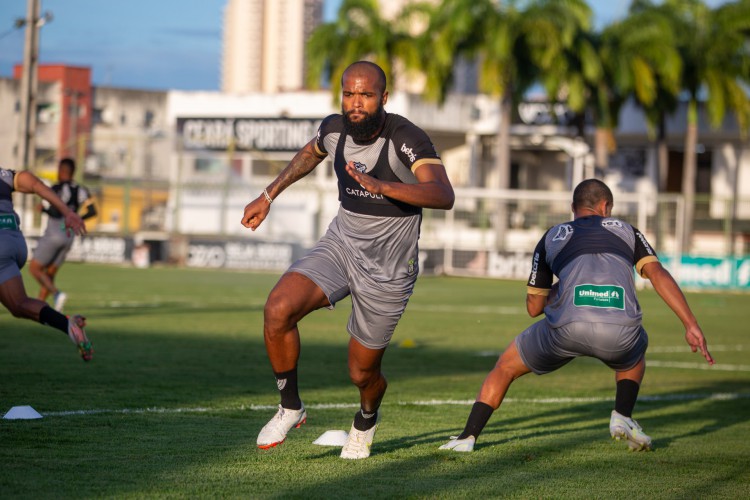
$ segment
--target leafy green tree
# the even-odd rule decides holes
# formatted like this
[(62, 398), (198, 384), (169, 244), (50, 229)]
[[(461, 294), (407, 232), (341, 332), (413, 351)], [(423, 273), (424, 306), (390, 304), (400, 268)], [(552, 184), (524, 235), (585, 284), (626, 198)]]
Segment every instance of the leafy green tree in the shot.
[(728, 112), (732, 112), (743, 135), (747, 133), (750, 123), (750, 99), (748, 95), (750, 80), (750, 1), (743, 0), (727, 3), (713, 9), (700, 0), (666, 0), (656, 8), (671, 23), (682, 62), (681, 86), (688, 100), (683, 168), (682, 191), (686, 198), (686, 227), (684, 232), (683, 249), (689, 250), (692, 233), (696, 182), (699, 104), (703, 99), (711, 126), (716, 127), (720, 126)]
[(666, 172), (666, 153), (665, 130), (666, 116), (676, 111), (682, 71), (682, 60), (678, 51), (672, 24), (660, 11), (649, 6), (649, 1), (637, 1), (632, 4), (627, 18), (607, 28), (608, 36), (613, 41), (608, 48), (605, 59), (610, 73), (614, 75), (613, 81), (623, 96), (632, 98), (644, 110), (652, 136), (656, 138), (659, 179), (658, 183), (663, 182), (663, 176)]
[(500, 114), (495, 171), (489, 183), (490, 187), (507, 188), (510, 176), (510, 132), (512, 111), (532, 86), (541, 80), (544, 72), (556, 64), (563, 49), (570, 46), (579, 30), (590, 26), (591, 10), (583, 0), (532, 0), (523, 4), (523, 9), (515, 1), (501, 2), (490, 0), (445, 0), (432, 12), (430, 25), (423, 38), (423, 46), (429, 48), (423, 64), (428, 77), (426, 95), (439, 101), (445, 99), (453, 81), (455, 63), (460, 58), (479, 61), (479, 90), (498, 98)]
[(409, 6), (393, 20), (388, 20), (383, 17), (377, 0), (344, 0), (340, 6), (336, 20), (321, 25), (315, 29), (307, 44), (308, 62), (307, 83), (310, 88), (319, 88), (323, 77), (327, 78), (336, 103), (340, 97), (341, 76), (346, 67), (356, 61), (366, 59), (378, 64), (384, 71), (389, 82), (394, 82), (393, 76), (397, 63), (401, 61), (404, 69), (417, 66), (419, 59), (418, 49), (410, 32), (410, 23), (420, 14), (421, 6)]

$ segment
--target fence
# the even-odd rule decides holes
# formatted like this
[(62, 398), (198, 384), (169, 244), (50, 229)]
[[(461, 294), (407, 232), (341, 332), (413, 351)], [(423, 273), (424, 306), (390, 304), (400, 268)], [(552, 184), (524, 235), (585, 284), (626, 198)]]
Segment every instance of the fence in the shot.
[[(267, 260), (260, 268), (282, 267), (321, 236), (338, 210), (336, 181), (331, 172), (324, 170), (293, 185), (275, 201), (268, 218), (258, 231), (251, 232), (240, 225), (244, 207), (272, 180), (271, 174), (251, 184), (229, 175), (218, 177), (208, 170), (203, 178), (192, 177), (186, 182), (146, 181), (130, 180), (86, 183), (96, 197), (100, 215), (88, 228), (95, 235), (129, 237), (133, 248), (144, 240), (172, 242), (172, 249), (152, 253), (152, 260), (203, 261), (188, 254), (198, 249), (194, 242), (209, 241), (215, 246), (200, 247), (200, 252), (215, 251), (219, 242), (282, 243), (294, 246), (294, 251), (277, 247), (271, 250), (289, 256), (279, 260)], [(546, 228), (572, 218), (569, 192), (470, 189), (457, 188), (454, 210), (425, 210), (420, 242), (422, 271), (441, 274), (518, 279), (527, 278), (531, 253)], [(701, 258), (741, 258), (747, 254), (750, 231), (748, 221), (732, 217), (750, 205), (750, 201), (700, 197), (696, 200), (694, 232), (690, 249), (682, 249), (685, 199), (680, 195), (662, 194), (655, 196), (615, 192), (614, 215), (638, 227), (677, 276), (685, 255)], [(266, 251), (259, 247), (234, 248), (236, 268), (243, 255), (255, 255)], [(44, 221), (37, 216), (32, 229), (24, 231), (32, 237), (41, 231)], [(742, 262), (738, 260), (732, 273), (742, 272)], [(711, 264), (720, 270), (729, 264), (720, 262)]]

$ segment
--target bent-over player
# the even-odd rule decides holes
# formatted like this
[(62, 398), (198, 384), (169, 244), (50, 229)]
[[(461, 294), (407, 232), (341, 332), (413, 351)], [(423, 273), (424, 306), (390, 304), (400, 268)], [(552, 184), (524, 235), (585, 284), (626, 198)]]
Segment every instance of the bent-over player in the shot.
[[(686, 329), (685, 338), (694, 353), (699, 350), (709, 364), (713, 364), (703, 333), (682, 292), (670, 273), (663, 267), (642, 233), (624, 221), (610, 217), (614, 199), (609, 188), (600, 180), (590, 179), (580, 183), (574, 190), (572, 206), (575, 220), (551, 227), (536, 245), (527, 287), (526, 309), (533, 318), (545, 312), (545, 318), (533, 324), (511, 342), (485, 380), (476, 399), (463, 432), (439, 448), (463, 452), (472, 451), (476, 440), (494, 411), (499, 408), (511, 383), (519, 377), (531, 372), (541, 375), (558, 369), (577, 357), (586, 356), (597, 358), (615, 371), (616, 389), (615, 406), (610, 419), (610, 433), (613, 438), (627, 440), (631, 450), (647, 450), (651, 449), (651, 439), (631, 417), (646, 367), (645, 356), (648, 338), (641, 324), (642, 314), (635, 292), (633, 265), (641, 276), (650, 280), (658, 294), (680, 319)], [(553, 274), (560, 280), (553, 285)]]

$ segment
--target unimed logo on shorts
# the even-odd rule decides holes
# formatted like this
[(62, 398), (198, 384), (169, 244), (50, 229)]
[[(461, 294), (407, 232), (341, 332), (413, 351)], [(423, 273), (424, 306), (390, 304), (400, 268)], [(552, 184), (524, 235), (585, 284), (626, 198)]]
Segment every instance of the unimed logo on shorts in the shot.
[(594, 307), (607, 308), (624, 309), (624, 290), (622, 287), (613, 285), (603, 285), (583, 284), (575, 287), (574, 305), (580, 307)]

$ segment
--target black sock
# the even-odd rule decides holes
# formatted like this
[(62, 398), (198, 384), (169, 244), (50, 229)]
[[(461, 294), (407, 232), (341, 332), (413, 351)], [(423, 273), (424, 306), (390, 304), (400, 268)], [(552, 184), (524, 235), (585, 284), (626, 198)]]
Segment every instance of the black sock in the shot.
[(629, 418), (632, 416), (632, 412), (636, 402), (640, 386), (637, 382), (628, 379), (624, 379), (617, 382), (616, 391), (615, 410), (622, 415)]
[(302, 408), (302, 403), (298, 393), (297, 374), (297, 367), (289, 371), (280, 373), (274, 373), (281, 398), (281, 406), (286, 409), (294, 410), (298, 410)]
[(68, 333), (68, 318), (64, 315), (48, 306), (44, 306), (41, 310), (39, 316), (39, 322), (44, 325), (53, 327), (63, 332), (67, 337)]
[(469, 416), (464, 430), (458, 437), (458, 439), (465, 439), (471, 436), (477, 438), (485, 426), (494, 411), (493, 408), (485, 403), (477, 401), (473, 406)]
[(360, 409), (355, 415), (354, 420), (354, 426), (356, 430), (362, 431), (366, 431), (370, 429), (376, 425), (377, 421), (377, 409), (373, 411), (369, 412), (365, 411), (364, 409)]

